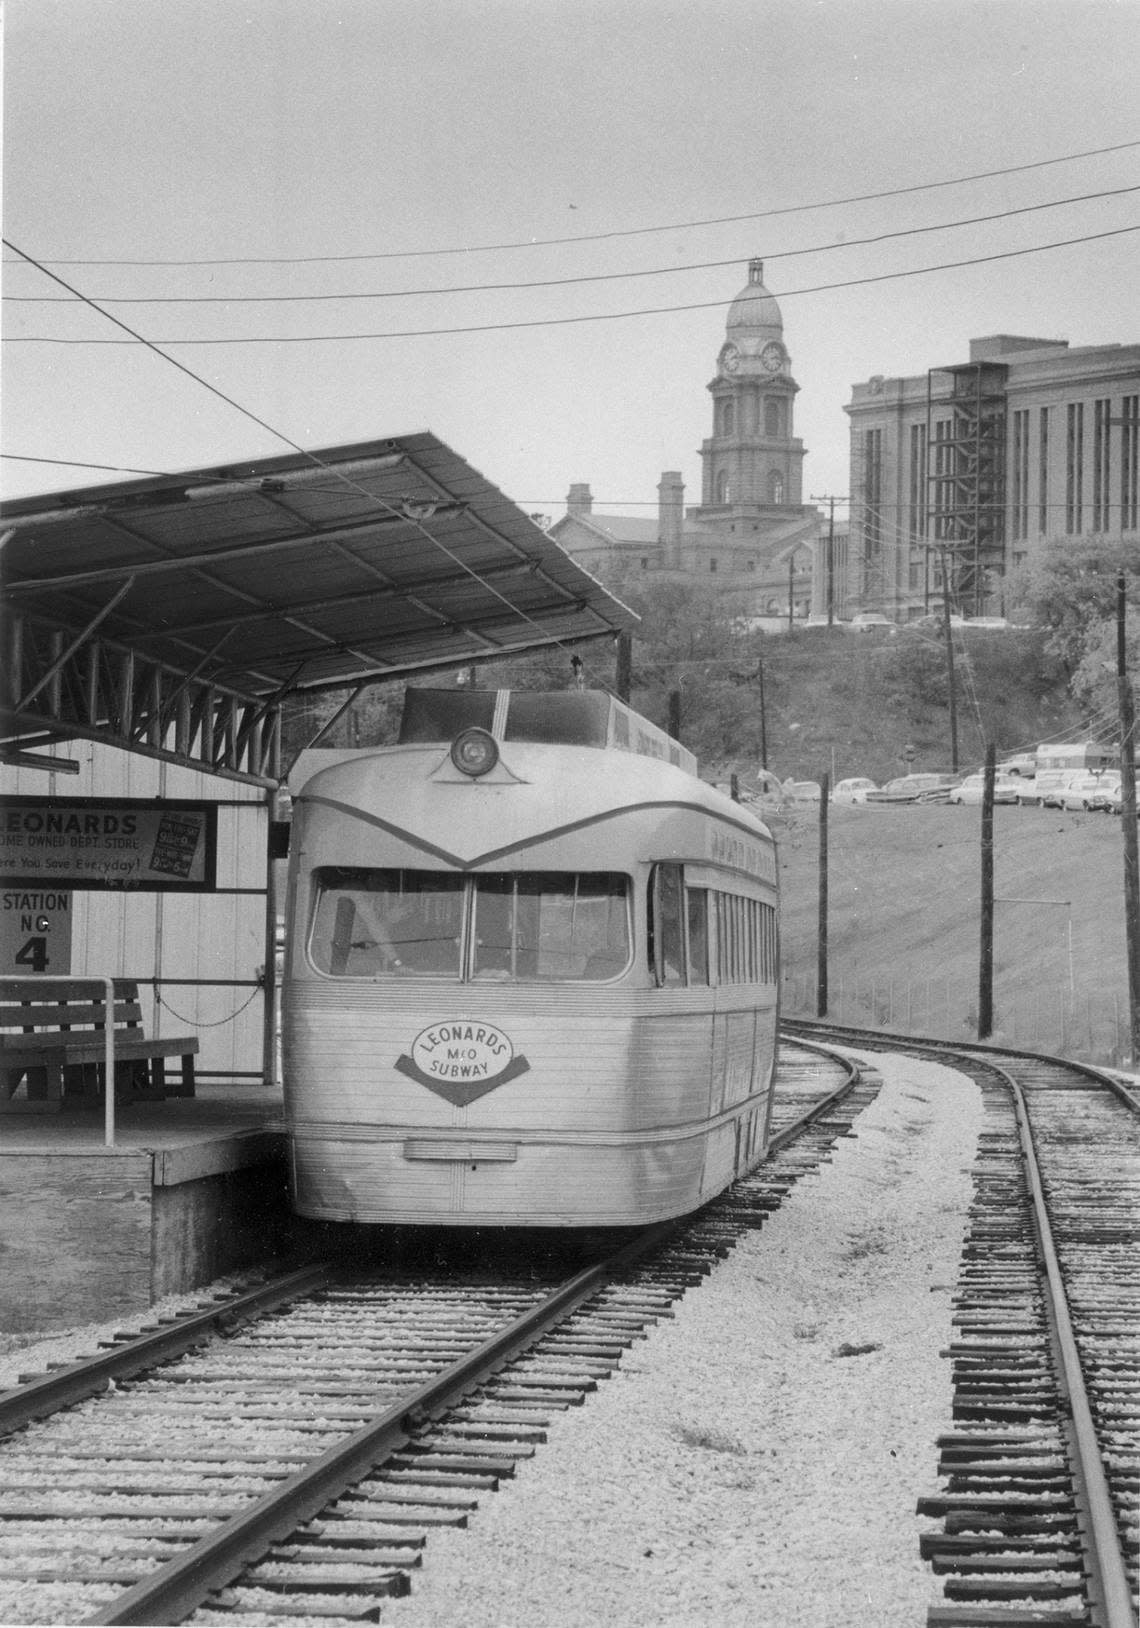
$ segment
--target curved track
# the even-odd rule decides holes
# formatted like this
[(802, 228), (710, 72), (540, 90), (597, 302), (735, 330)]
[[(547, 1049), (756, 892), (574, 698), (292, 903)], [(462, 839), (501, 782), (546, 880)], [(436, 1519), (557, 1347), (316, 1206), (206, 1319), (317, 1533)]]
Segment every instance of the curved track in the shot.
[(919, 1512), (942, 1519), (943, 1531), (923, 1538), (923, 1553), (943, 1577), (947, 1605), (930, 1610), (930, 1627), (1045, 1621), (1059, 1628), (1135, 1628), (1140, 1490), (1140, 1293), (1140, 1103), (1124, 1084), (1101, 1070), (1035, 1054), (796, 1023), (785, 1029), (866, 1048), (937, 1058), (978, 1080), (987, 1117), (974, 1172), (975, 1198), (955, 1303), (956, 1337), (947, 1353), (953, 1363), (955, 1428), (940, 1439), (943, 1490), (920, 1501)]
[(5, 1621), (173, 1622), (185, 1620), (198, 1608), (342, 1617), (377, 1613), (383, 1597), (406, 1592), (434, 1527), (459, 1523), (542, 1442), (551, 1416), (582, 1398), (616, 1367), (624, 1350), (710, 1270), (747, 1228), (760, 1226), (802, 1174), (817, 1167), (877, 1089), (837, 1059), (794, 1046), (786, 1060), (797, 1076), (771, 1159), (691, 1219), (654, 1228), (561, 1283), (539, 1282), (532, 1272), (343, 1278), (321, 1266), (308, 1284), (296, 1273), (188, 1317), (0, 1398), (4, 1491), (0, 1495), (0, 1617)]

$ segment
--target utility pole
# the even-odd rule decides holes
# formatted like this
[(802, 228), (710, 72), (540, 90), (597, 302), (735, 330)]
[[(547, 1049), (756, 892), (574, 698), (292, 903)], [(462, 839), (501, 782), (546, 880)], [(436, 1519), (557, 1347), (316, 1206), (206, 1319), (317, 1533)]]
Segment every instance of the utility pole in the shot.
[(674, 740), (681, 741), (682, 715), (682, 692), (680, 688), (674, 688), (668, 692), (668, 733)]
[(632, 648), (632, 635), (628, 632), (623, 632), (618, 635), (617, 644), (615, 686), (618, 698), (627, 704), (630, 700), (631, 690)]
[(834, 513), (836, 504), (848, 504), (850, 500), (849, 496), (827, 494), (811, 497), (809, 501), (829, 504), (829, 519), (826, 574), (826, 606), (828, 627), (834, 626), (834, 615), (835, 554), (834, 547)]
[(789, 634), (794, 631), (794, 574), (795, 570), (794, 547), (789, 557), (788, 600), (788, 626)]
[(1127, 665), (1126, 634), (1126, 578), (1123, 569), (1117, 577), (1117, 672), (1121, 743), (1121, 810), (1123, 831), (1125, 916), (1129, 1001), (1131, 1057), (1134, 1064), (1140, 1056), (1140, 861), (1138, 855), (1137, 806), (1133, 695)]
[(958, 770), (958, 743), (956, 681), (950, 605), (950, 582), (946, 549), (941, 551), (943, 590), (943, 623), (947, 661), (949, 701), (949, 717), (951, 741), (951, 770), (956, 774)]
[(764, 677), (764, 665), (762, 658), (758, 660), (757, 674), (759, 689), (760, 729), (760, 744), (761, 766), (765, 771), (768, 767), (768, 750), (766, 708)]
[(818, 912), (817, 987), (817, 1017), (827, 1016), (829, 1000), (828, 978), (829, 938), (828, 810), (830, 797), (830, 775), (822, 775), (819, 811), (819, 867)]
[(978, 1019), (978, 1039), (985, 1040), (993, 1033), (994, 898), (994, 842), (993, 833), (996, 748), (992, 742), (986, 745), (981, 828), (980, 949)]

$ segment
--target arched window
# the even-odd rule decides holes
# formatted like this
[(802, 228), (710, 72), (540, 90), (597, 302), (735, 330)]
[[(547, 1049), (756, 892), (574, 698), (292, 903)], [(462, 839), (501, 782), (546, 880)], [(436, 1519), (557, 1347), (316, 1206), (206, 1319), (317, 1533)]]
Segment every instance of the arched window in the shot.
[(784, 477), (779, 471), (772, 471), (768, 479), (769, 501), (773, 504), (782, 504), (784, 500)]
[(765, 435), (769, 438), (778, 438), (782, 435), (781, 412), (781, 403), (775, 398), (765, 398)]
[(729, 472), (722, 469), (717, 473), (715, 487), (715, 503), (720, 504), (727, 504), (730, 500)]
[(731, 399), (725, 399), (721, 405), (721, 433), (725, 436), (730, 436), (734, 433), (735, 425), (735, 402)]

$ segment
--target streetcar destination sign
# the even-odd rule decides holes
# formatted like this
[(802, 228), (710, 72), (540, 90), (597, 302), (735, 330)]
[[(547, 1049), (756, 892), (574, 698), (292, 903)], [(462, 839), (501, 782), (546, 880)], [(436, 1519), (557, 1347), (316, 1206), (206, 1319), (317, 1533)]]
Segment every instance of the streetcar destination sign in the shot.
[(211, 803), (168, 800), (83, 798), (65, 799), (13, 796), (0, 801), (0, 884), (8, 886), (96, 889), (142, 889), (150, 891), (203, 891), (215, 885), (217, 810)]

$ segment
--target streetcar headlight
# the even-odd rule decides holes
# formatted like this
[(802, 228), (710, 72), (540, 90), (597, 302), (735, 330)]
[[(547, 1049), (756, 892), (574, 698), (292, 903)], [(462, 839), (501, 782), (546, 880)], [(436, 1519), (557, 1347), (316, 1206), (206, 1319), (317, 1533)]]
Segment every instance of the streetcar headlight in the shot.
[(499, 759), (499, 750), (494, 737), (483, 728), (472, 727), (463, 731), (454, 741), (450, 750), (451, 761), (460, 772), (473, 778), (482, 776), (493, 770)]

